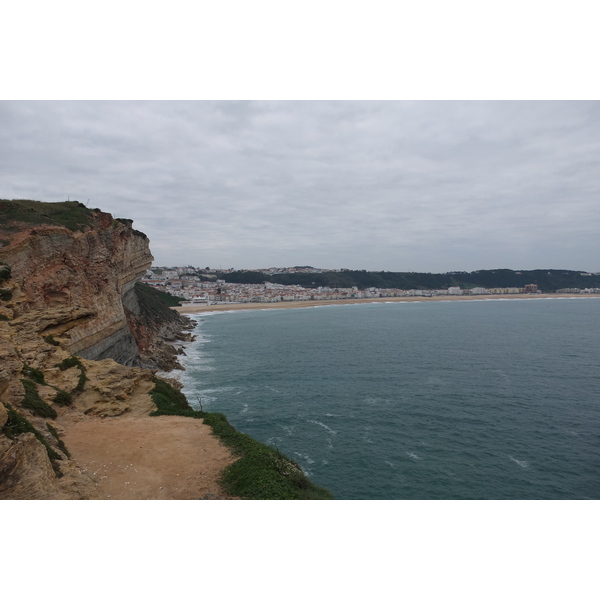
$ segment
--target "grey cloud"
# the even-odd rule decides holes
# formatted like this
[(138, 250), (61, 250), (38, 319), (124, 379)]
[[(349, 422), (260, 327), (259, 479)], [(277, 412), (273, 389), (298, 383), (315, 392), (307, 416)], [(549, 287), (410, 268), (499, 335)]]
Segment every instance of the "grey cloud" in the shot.
[(599, 215), (600, 110), (598, 102), (0, 102), (0, 196), (56, 201), (70, 197), (135, 220), (137, 226), (149, 235), (156, 260), (160, 264), (210, 263), (239, 268), (307, 263), (320, 266), (396, 270), (444, 271), (453, 269), (562, 267), (600, 270)]

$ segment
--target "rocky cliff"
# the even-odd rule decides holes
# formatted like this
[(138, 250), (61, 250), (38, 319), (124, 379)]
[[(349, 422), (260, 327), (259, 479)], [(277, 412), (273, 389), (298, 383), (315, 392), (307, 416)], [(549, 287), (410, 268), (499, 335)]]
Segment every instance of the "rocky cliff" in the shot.
[(147, 236), (133, 229), (131, 221), (113, 219), (111, 215), (75, 202), (49, 203), (0, 200), (0, 498), (93, 498), (93, 480), (72, 462), (61, 438), (63, 418), (78, 419), (77, 415), (115, 416), (125, 414), (147, 414), (155, 408), (149, 395), (156, 369), (167, 370), (178, 367), (176, 352), (168, 341), (189, 339), (189, 321), (162, 304), (149, 289), (138, 282), (152, 261)]
[(153, 261), (147, 237), (133, 228), (131, 220), (117, 219), (97, 209), (91, 210), (76, 202), (50, 204), (31, 201), (0, 201), (0, 258), (12, 270), (9, 288), (12, 298), (5, 305), (4, 314), (11, 317), (52, 308), (63, 308), (60, 322), (45, 325), (44, 335), (53, 335), (68, 352), (93, 360), (111, 358), (123, 365), (153, 367), (169, 370), (177, 366), (172, 347), (161, 342), (185, 338), (181, 331), (190, 323), (174, 311), (162, 311), (158, 318), (149, 297), (151, 293), (137, 284)]

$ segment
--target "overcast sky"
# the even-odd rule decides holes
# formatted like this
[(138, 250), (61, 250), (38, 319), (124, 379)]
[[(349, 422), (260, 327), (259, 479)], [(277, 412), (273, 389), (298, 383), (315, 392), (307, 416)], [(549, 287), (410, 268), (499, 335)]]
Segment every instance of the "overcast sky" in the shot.
[(445, 272), (451, 270), (561, 268), (600, 271), (600, 102), (383, 101), (173, 102), (88, 102), (4, 101), (0, 103), (0, 199), (26, 198), (51, 202), (72, 199), (134, 221), (134, 227), (148, 234), (156, 265), (186, 265), (242, 268), (305, 265), (327, 268)]

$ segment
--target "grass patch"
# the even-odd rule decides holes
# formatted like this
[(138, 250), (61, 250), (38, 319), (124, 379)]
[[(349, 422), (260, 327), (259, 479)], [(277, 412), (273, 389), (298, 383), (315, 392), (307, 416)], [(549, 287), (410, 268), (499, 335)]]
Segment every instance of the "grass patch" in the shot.
[(51, 434), (56, 440), (59, 448), (68, 458), (72, 458), (64, 443), (63, 440), (61, 440), (57, 431), (50, 423), (46, 422), (46, 426), (48, 430)]
[(155, 386), (149, 393), (158, 410), (151, 412), (150, 416), (170, 415), (185, 416), (195, 418), (203, 418), (204, 412), (194, 410), (190, 407), (184, 394), (166, 382), (156, 377), (152, 380)]
[(222, 480), (223, 486), (228, 493), (247, 499), (315, 499), (322, 500), (333, 499), (332, 494), (324, 488), (314, 485), (304, 474), (299, 465), (276, 450), (254, 439), (249, 435), (238, 432), (221, 413), (205, 413), (204, 422), (212, 427), (214, 434), (240, 458), (224, 470)]
[(24, 363), (22, 369), (22, 374), (37, 383), (45, 385), (44, 375), (42, 371), (31, 367)]
[[(31, 200), (1, 200), (0, 205), (0, 219), (3, 223), (10, 224), (11, 221), (36, 225), (43, 224), (64, 226), (73, 231), (81, 231), (87, 226), (92, 226), (94, 222), (92, 210), (86, 208), (84, 204), (76, 201), (71, 201), (51, 203)], [(15, 229), (9, 225), (9, 229)]]
[(79, 381), (75, 389), (76, 392), (80, 392), (83, 391), (86, 380), (87, 382), (86, 370), (84, 366), (81, 362), (78, 357), (73, 355), (65, 359), (58, 364), (56, 366), (62, 371), (66, 370), (73, 367), (77, 367), (80, 371)]
[(45, 342), (51, 345), (55, 346), (59, 346), (60, 344), (54, 337), (51, 333), (50, 335), (44, 336), (43, 339)]
[(63, 371), (76, 366), (82, 368), (84, 368), (80, 361), (78, 357), (72, 355), (62, 361), (56, 365), (61, 371)]
[(71, 394), (70, 394), (64, 390), (58, 388), (54, 388), (58, 391), (56, 395), (52, 401), (56, 404), (63, 406), (70, 406), (73, 401)]
[(21, 404), (21, 406), (42, 417), (55, 419), (57, 416), (56, 410), (40, 398), (36, 385), (33, 381), (25, 379), (20, 379), (25, 391), (25, 397)]
[(59, 478), (63, 475), (55, 461), (63, 459), (54, 449), (50, 447), (48, 443), (44, 437), (27, 419), (23, 417), (9, 404), (5, 404), (9, 418), (1, 430), (8, 438), (13, 440), (23, 433), (33, 433), (37, 439), (45, 448), (55, 473)]

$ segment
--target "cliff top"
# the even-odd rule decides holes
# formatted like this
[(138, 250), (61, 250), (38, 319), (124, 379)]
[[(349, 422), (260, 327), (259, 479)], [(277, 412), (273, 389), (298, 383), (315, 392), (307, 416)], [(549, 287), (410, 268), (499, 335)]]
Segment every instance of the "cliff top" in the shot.
[[(117, 221), (132, 229), (132, 219), (113, 218), (109, 213), (104, 212), (97, 208), (90, 209), (80, 202), (74, 201), (68, 201), (52, 203), (25, 199), (10, 200), (0, 199), (0, 247), (8, 245), (15, 233), (39, 227), (64, 227), (73, 232), (78, 231), (80, 232), (99, 224), (105, 226)], [(147, 239), (144, 233), (131, 229), (134, 234)]]
[(92, 226), (94, 222), (94, 212), (101, 212), (97, 209), (91, 210), (80, 202), (70, 201), (52, 203), (30, 200), (0, 200), (0, 229), (9, 232), (15, 232), (27, 227), (42, 225), (64, 226), (73, 231), (81, 231), (87, 226)]

